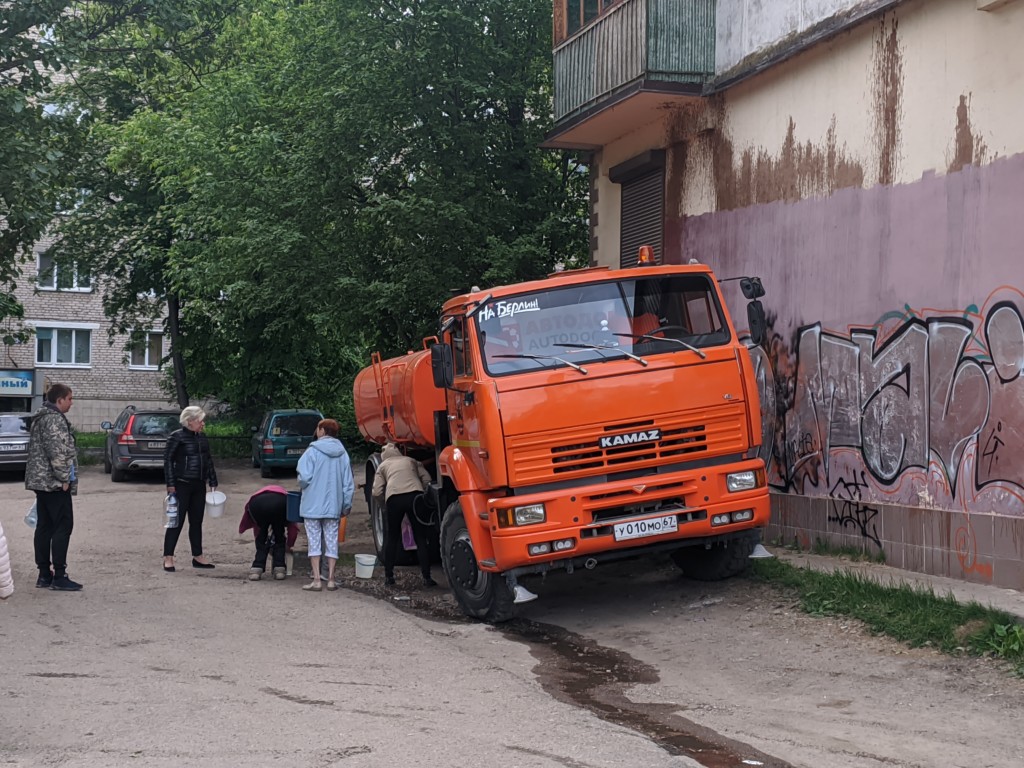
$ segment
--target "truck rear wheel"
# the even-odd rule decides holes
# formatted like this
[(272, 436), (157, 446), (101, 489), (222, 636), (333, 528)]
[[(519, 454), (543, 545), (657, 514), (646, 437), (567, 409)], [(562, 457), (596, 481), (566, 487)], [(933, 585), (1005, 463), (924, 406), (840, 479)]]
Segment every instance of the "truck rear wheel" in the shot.
[(447, 508), (441, 525), (440, 540), (442, 564), (449, 583), (463, 611), (471, 617), (494, 623), (506, 621), (514, 617), (513, 595), (505, 578), (500, 574), (479, 570), (461, 505), (457, 500)]
[(685, 547), (671, 552), (671, 558), (687, 577), (700, 581), (717, 581), (726, 579), (744, 572), (750, 565), (749, 557), (760, 538), (760, 533), (755, 531), (743, 536), (713, 545), (708, 549), (701, 546)]

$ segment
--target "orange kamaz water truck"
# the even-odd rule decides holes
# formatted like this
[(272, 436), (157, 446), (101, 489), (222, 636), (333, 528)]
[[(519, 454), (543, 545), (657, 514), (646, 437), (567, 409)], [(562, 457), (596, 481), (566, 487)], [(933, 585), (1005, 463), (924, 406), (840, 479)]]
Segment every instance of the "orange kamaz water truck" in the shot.
[[(461, 608), (471, 616), (496, 623), (512, 617), (515, 603), (535, 596), (518, 583), (522, 577), (555, 569), (590, 569), (602, 562), (666, 551), (687, 576), (702, 580), (720, 580), (744, 570), (770, 514), (764, 462), (757, 456), (762, 437), (759, 401), (752, 361), (728, 314), (718, 280), (706, 265), (647, 266), (650, 252), (642, 249), (639, 267), (630, 269), (592, 268), (555, 273), (545, 279), (466, 293), (444, 303), (438, 336), (426, 339), (422, 350), (384, 361), (377, 353), (354, 382), (355, 411), (360, 430), (372, 443), (394, 442), (427, 464), (435, 479), (417, 508), (436, 529), (443, 569)], [(765, 329), (764, 311), (757, 298), (764, 293), (758, 278), (742, 278), (751, 338), (759, 344)], [(380, 456), (375, 454), (367, 461), (365, 480), (376, 547), (383, 553), (385, 515), (369, 492)]]

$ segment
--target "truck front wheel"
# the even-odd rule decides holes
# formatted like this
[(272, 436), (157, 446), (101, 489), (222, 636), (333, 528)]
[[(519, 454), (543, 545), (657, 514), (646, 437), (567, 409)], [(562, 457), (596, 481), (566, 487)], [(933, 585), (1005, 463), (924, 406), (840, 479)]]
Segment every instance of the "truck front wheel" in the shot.
[(460, 502), (456, 501), (447, 508), (441, 525), (440, 546), (443, 566), (449, 583), (463, 611), (469, 616), (493, 623), (507, 621), (513, 617), (513, 595), (505, 578), (500, 574), (479, 570)]
[(726, 579), (744, 572), (750, 565), (749, 557), (760, 538), (759, 532), (754, 531), (746, 535), (723, 542), (713, 544), (709, 549), (701, 546), (685, 547), (671, 552), (671, 558), (687, 577), (700, 581), (717, 581)]

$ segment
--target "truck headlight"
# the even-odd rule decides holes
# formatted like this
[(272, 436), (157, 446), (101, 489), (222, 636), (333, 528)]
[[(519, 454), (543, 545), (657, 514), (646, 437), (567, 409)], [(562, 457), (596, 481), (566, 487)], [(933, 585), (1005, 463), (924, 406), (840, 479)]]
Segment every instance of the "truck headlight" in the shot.
[(737, 472), (728, 474), (726, 478), (728, 491), (731, 492), (736, 492), (755, 489), (758, 485), (757, 476), (755, 471), (751, 470)]
[(534, 504), (530, 505), (513, 508), (513, 521), (515, 526), (522, 526), (535, 524), (545, 522), (546, 518), (545, 508), (543, 504)]

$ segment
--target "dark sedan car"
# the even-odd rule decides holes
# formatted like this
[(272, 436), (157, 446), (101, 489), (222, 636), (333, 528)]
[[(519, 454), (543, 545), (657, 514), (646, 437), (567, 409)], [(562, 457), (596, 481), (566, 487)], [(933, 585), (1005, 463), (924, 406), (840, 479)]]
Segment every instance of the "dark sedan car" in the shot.
[(28, 445), (32, 414), (26, 413), (5, 413), (0, 415), (0, 470), (24, 470), (28, 453)]
[(164, 451), (167, 437), (174, 431), (180, 428), (179, 412), (168, 410), (138, 410), (133, 406), (129, 406), (121, 413), (113, 424), (107, 420), (100, 425), (107, 433), (104, 454), (104, 470), (111, 474), (112, 482), (121, 482), (125, 480), (129, 471), (147, 469), (162, 469)]
[(264, 416), (259, 426), (253, 427), (252, 448), (252, 466), (260, 468), (262, 477), (270, 477), (275, 469), (296, 469), (299, 459), (313, 439), (314, 432), (318, 423), (323, 417), (319, 410), (290, 409), (269, 411)]

